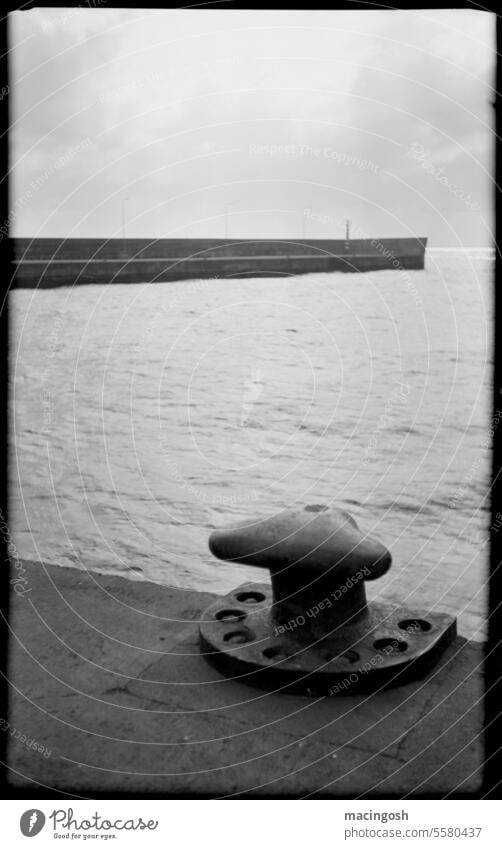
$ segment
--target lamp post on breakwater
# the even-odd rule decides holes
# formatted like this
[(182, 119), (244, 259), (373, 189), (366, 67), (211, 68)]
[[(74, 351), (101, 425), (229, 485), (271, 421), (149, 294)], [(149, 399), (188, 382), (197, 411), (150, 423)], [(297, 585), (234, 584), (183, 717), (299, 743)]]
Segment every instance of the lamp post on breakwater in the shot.
[(350, 252), (350, 220), (346, 219), (346, 224), (345, 245), (345, 250), (347, 253)]

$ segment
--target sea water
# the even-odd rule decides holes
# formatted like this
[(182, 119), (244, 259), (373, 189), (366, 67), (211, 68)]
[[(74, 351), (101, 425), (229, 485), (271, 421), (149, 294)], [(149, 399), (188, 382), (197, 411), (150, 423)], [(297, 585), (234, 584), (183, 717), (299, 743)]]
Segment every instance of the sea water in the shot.
[(498, 423), (491, 410), (493, 253), (489, 250), (428, 251), (425, 271), (389, 271), (360, 274), (320, 274), (283, 278), (193, 280), (172, 283), (69, 287), (50, 290), (19, 290), (12, 293), (11, 370), (10, 530), (19, 557), (202, 590), (224, 592), (247, 580), (265, 580), (266, 571), (216, 561), (207, 549), (209, 531), (247, 517), (268, 516), (281, 509), (309, 503), (338, 505), (350, 511), (364, 530), (375, 534), (392, 550), (393, 569), (368, 589), (368, 596), (458, 614), (461, 633), (479, 639), (485, 634), (489, 512), (490, 431)]

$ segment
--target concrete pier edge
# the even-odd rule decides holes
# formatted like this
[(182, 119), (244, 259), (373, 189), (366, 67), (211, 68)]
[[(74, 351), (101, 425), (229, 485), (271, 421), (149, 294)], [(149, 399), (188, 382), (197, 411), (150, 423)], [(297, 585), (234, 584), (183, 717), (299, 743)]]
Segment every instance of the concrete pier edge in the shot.
[(8, 781), (13, 789), (28, 795), (73, 797), (162, 796), (217, 798), (396, 798), (477, 796), (482, 786), (483, 759), (483, 645), (459, 637), (425, 679), (373, 695), (317, 699), (261, 691), (242, 681), (225, 679), (200, 656), (197, 622), (215, 595), (29, 561), (17, 561), (13, 576), (23, 569), (23, 585), (11, 594), (9, 667), (10, 699), (8, 718)]

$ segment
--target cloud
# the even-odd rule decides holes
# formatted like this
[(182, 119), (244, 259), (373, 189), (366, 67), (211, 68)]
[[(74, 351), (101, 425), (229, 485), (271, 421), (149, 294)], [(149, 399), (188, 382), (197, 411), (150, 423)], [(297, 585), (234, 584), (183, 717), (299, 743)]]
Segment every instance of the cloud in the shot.
[[(222, 235), (224, 205), (230, 206), (231, 236), (302, 236), (302, 210), (307, 207), (332, 216), (350, 217), (372, 235), (424, 234), (424, 226), (435, 234), (436, 244), (486, 239), (491, 220), (491, 151), (494, 50), (494, 21), (491, 15), (468, 10), (413, 12), (313, 12), (163, 11), (96, 9), (36, 10), (12, 13), (10, 42), (14, 124), (11, 136), (14, 196), (22, 194), (38, 175), (51, 171), (51, 176), (15, 219), (16, 235), (117, 235), (122, 199), (126, 196), (130, 236), (162, 236), (174, 231), (188, 235)], [(414, 142), (422, 144), (436, 167), (444, 166), (450, 180), (463, 186), (481, 205), (476, 214), (432, 179), (406, 153)], [(252, 153), (252, 145), (304, 148), (303, 155)], [(50, 165), (86, 140), (91, 142), (57, 171)], [(311, 220), (310, 236), (340, 235)], [(360, 165), (371, 160), (375, 169)]]

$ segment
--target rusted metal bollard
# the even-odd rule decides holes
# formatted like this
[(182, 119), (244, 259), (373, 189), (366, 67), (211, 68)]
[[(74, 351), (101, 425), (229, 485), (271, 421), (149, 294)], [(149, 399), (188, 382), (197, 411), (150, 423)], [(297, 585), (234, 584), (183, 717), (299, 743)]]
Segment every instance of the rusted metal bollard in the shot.
[(263, 688), (313, 695), (348, 695), (400, 684), (412, 678), (422, 677), (456, 636), (456, 620), (452, 616), (366, 601), (365, 582), (380, 578), (391, 566), (391, 554), (381, 542), (364, 534), (347, 511), (322, 505), (310, 505), (296, 510), (284, 511), (271, 519), (251, 521), (227, 530), (215, 531), (208, 542), (212, 553), (220, 559), (270, 569), (272, 583), (246, 583), (205, 610), (200, 627), (201, 647), (207, 659), (227, 675)]

